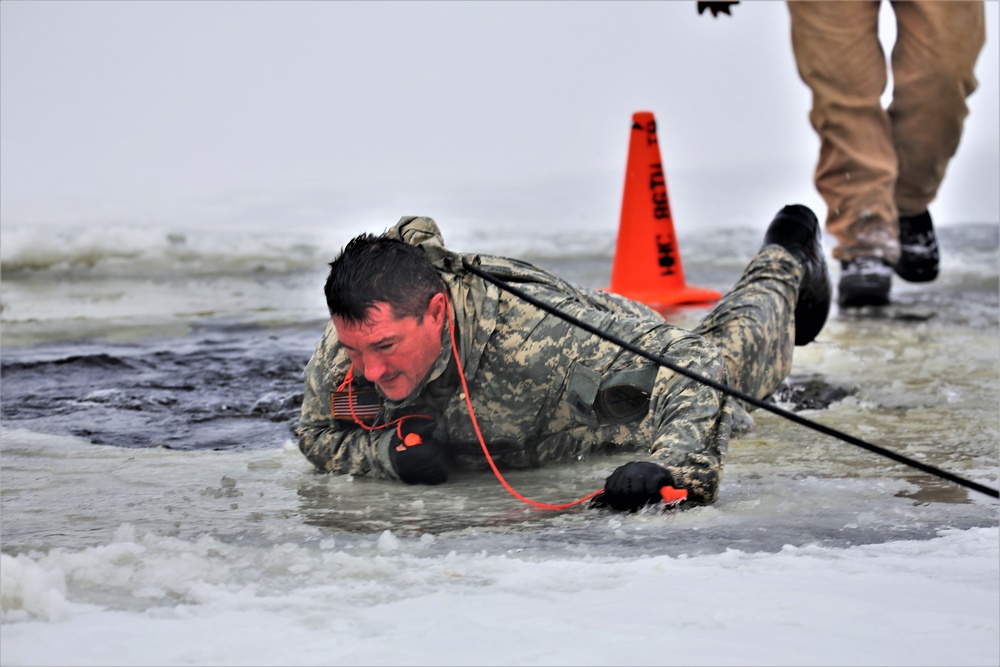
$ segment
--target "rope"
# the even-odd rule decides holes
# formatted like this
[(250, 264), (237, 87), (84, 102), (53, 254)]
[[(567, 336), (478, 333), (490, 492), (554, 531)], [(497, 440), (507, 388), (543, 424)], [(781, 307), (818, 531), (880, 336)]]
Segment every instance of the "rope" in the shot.
[(862, 448), (890, 459), (995, 498), (1000, 497), (1000, 491), (921, 462), (820, 423), (808, 419), (682, 367), (661, 356), (650, 353), (629, 342), (559, 310), (512, 286), (505, 281), (481, 270), (463, 259), (463, 265), (468, 271), (509, 292), (540, 309), (635, 354), (712, 388), (798, 424)]

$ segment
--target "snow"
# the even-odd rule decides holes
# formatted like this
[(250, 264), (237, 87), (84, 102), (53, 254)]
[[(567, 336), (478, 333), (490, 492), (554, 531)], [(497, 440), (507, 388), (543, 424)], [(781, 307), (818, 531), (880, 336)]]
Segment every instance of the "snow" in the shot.
[[(430, 558), (414, 554), (433, 536), (409, 540), (384, 532), (371, 555), (350, 553), (329, 539), (315, 546), (237, 547), (206, 537), (194, 542), (148, 535), (138, 539), (126, 525), (112, 544), (81, 550), (1, 556), (3, 592), (2, 661), (5, 665), (327, 664), (544, 665), (554, 664), (995, 665), (1000, 659), (1000, 536), (996, 527), (947, 532), (930, 541), (901, 541), (847, 548), (786, 546), (777, 553), (748, 553), (732, 549), (711, 556), (650, 556), (635, 558), (530, 559), (513, 554), (456, 553)], [(73, 588), (99, 600), (99, 591), (131, 590), (136, 608), (110, 608), (95, 602), (76, 602), (66, 591)]]

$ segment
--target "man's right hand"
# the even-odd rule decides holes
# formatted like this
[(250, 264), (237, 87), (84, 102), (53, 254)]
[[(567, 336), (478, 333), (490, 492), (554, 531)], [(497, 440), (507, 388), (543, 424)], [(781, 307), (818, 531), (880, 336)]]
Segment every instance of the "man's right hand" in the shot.
[(592, 505), (596, 507), (609, 507), (614, 510), (634, 512), (649, 504), (654, 504), (662, 500), (661, 487), (677, 487), (672, 475), (664, 468), (652, 462), (637, 462), (633, 461), (620, 466), (606, 479), (604, 491), (592, 499)]
[(415, 413), (403, 416), (397, 426), (390, 443), (390, 460), (401, 481), (408, 484), (418, 484), (437, 485), (447, 481), (449, 474), (448, 464), (443, 445), (432, 437), (435, 421), (430, 415)]

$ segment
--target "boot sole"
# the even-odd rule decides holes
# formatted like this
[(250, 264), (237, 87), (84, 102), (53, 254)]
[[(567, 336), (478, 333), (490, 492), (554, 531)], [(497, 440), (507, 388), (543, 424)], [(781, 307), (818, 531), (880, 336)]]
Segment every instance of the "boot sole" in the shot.
[(881, 306), (890, 304), (889, 289), (869, 288), (863, 289), (852, 289), (845, 292), (841, 291), (838, 296), (838, 304), (843, 307)]
[(838, 304), (843, 307), (878, 306), (887, 305), (890, 301), (889, 296), (891, 288), (891, 282), (888, 278), (882, 279), (875, 279), (869, 278), (864, 280), (857, 280), (841, 281), (838, 287)]
[(930, 282), (935, 280), (938, 276), (939, 271), (937, 267), (925, 269), (917, 269), (912, 267), (900, 268), (897, 266), (894, 270), (897, 276), (908, 282), (915, 283)]

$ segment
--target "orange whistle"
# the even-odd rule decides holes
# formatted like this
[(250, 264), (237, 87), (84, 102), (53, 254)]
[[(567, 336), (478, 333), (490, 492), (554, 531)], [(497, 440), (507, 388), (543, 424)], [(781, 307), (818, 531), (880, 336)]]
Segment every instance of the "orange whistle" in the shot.
[(675, 504), (686, 500), (688, 496), (688, 491), (685, 489), (679, 489), (669, 486), (663, 486), (660, 490), (660, 494), (664, 503)]

